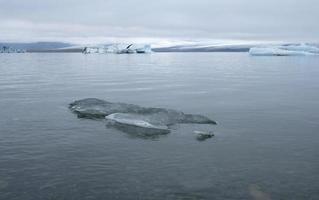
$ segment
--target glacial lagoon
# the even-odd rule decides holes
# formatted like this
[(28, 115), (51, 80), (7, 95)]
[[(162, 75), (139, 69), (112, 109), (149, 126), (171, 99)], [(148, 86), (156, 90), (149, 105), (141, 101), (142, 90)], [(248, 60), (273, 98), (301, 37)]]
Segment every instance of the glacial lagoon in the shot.
[[(319, 56), (288, 57), (253, 57), (245, 53), (158, 53), (142, 55), (138, 54), (130, 55), (57, 53), (43, 54), (0, 54), (0, 199), (10, 200), (59, 199), (202, 199), (255, 199), (259, 197), (266, 199), (319, 199)], [(167, 108), (194, 114), (200, 114), (217, 121), (218, 125), (198, 124), (177, 124), (172, 127), (170, 133), (154, 137), (144, 137), (109, 127), (100, 119), (94, 120), (76, 117), (68, 108), (70, 102), (89, 97), (102, 99), (112, 102), (126, 102), (146, 107)], [(213, 131), (215, 136), (205, 141), (197, 141), (194, 131)]]

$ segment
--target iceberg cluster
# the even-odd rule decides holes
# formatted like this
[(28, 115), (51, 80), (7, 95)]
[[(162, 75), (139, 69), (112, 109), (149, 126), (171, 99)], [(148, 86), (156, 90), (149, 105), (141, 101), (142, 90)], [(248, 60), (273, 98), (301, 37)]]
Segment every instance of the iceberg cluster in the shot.
[(83, 49), (83, 53), (86, 54), (96, 53), (101, 54), (111, 53), (118, 54), (124, 54), (143, 53), (150, 53), (152, 52), (151, 45), (147, 44), (142, 44), (144, 45), (138, 44), (113, 44), (109, 45), (105, 45), (96, 47), (86, 47)]
[(25, 53), (25, 50), (19, 49), (15, 49), (11, 47), (7, 46), (3, 46), (1, 47), (0, 48), (0, 53)]
[(308, 44), (291, 44), (287, 45), (277, 45), (260, 47), (256, 47), (250, 48), (249, 53), (250, 55), (255, 56), (298, 56), (315, 55), (319, 55), (319, 49), (317, 46)]

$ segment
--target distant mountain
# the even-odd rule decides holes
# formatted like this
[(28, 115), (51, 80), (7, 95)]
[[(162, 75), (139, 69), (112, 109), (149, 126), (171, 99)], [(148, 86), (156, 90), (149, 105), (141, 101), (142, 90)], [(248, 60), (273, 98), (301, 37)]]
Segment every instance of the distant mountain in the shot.
[(65, 48), (73, 46), (72, 44), (59, 42), (44, 42), (26, 43), (1, 43), (0, 41), (0, 47), (4, 46), (8, 46), (15, 49), (22, 49), (27, 51), (28, 52), (45, 52), (62, 48)]

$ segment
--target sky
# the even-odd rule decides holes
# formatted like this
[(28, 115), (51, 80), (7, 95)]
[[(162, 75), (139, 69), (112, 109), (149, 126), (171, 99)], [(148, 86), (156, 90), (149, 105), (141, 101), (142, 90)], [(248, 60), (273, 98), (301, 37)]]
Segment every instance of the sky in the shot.
[(214, 40), (219, 41), (274, 41), (319, 42), (319, 27), (318, 23), (319, 15), (319, 0), (158, 0), (154, 1), (150, 0), (54, 0), (0, 0), (0, 41), (19, 42), (50, 41), (57, 41), (79, 43), (120, 42), (124, 41), (155, 42), (160, 41), (164, 42), (181, 40), (188, 41)]

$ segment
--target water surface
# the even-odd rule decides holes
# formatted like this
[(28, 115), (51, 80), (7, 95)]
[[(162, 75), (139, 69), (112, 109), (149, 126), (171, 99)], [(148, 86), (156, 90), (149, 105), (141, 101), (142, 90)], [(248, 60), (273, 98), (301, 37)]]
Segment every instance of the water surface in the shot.
[[(277, 199), (319, 199), (319, 57), (251, 57), (244, 53), (158, 53), (149, 55), (93, 55), (71, 54), (0, 54), (0, 199), (10, 200), (61, 199), (73, 200), (90, 199), (253, 199), (260, 195), (266, 198)], [(132, 103), (145, 106), (171, 108), (190, 113), (203, 114), (217, 121), (218, 126), (198, 125), (178, 125), (170, 134), (156, 138), (137, 137), (106, 127), (103, 121), (79, 119), (68, 110), (68, 103), (79, 98), (95, 97), (111, 101)], [(216, 136), (212, 139), (201, 142), (196, 140), (192, 130), (214, 130)]]

